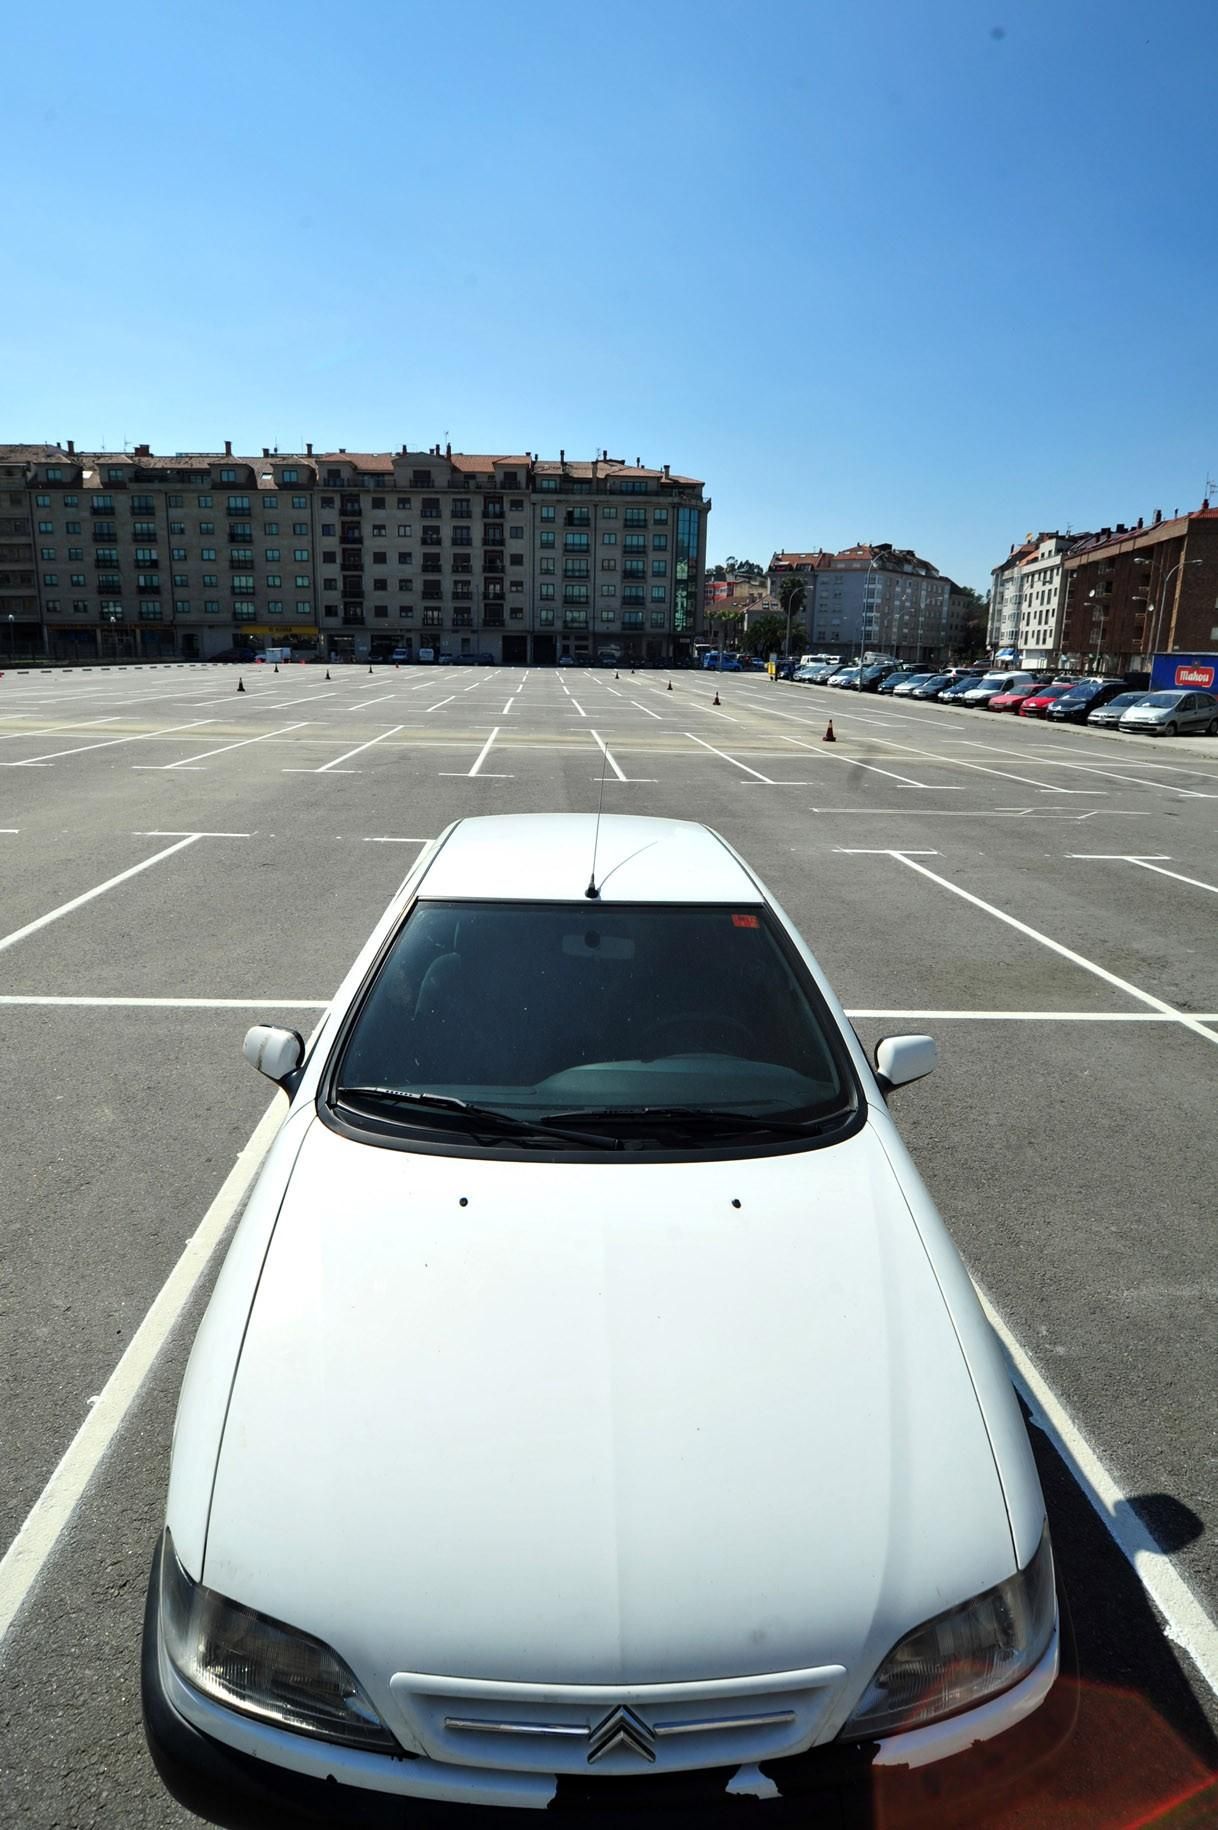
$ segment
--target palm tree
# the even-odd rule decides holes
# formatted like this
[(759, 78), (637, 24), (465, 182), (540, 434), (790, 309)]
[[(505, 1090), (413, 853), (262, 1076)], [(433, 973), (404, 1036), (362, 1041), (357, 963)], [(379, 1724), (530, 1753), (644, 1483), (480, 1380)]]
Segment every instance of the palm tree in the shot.
[(781, 581), (778, 592), (780, 604), (786, 618), (786, 630), (784, 652), (784, 659), (790, 659), (792, 620), (802, 615), (806, 600), (806, 586), (802, 578), (794, 574), (790, 574)]

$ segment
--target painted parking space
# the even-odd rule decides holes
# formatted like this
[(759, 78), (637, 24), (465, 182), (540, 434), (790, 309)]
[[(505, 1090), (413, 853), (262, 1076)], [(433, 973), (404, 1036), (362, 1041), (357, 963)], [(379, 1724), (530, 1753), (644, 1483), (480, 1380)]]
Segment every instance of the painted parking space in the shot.
[[(19, 1130), (25, 1155), (17, 1212), (33, 1254), (9, 1259), (29, 1325), (17, 1359), (16, 1402), (32, 1405), (18, 1512), (104, 1393), (256, 1125), (265, 1090), (239, 1059), (243, 1027), (268, 1011), (306, 1031), (424, 841), (468, 813), (608, 808), (706, 819), (759, 870), (809, 939), (864, 1036), (928, 1027), (941, 1042), (940, 1073), (897, 1097), (901, 1126), (996, 1314), (1100, 1464), (1107, 1523), (1056, 1447), (1047, 1448), (1058, 1554), (1090, 1613), (1089, 1569), (1124, 1598), (1123, 1671), (1158, 1718), (1203, 1739), (1210, 1694), (1202, 1670), (1218, 1589), (1207, 1530), (1168, 1552), (1151, 1532), (1145, 1588), (1117, 1543), (1144, 1498), (1164, 1535), (1167, 1499), (1202, 1522), (1218, 1512), (1218, 1482), (1201, 1439), (1213, 1405), (1202, 1183), (1164, 1203), (1163, 1176), (1205, 1121), (1218, 998), (1210, 967), (1218, 855), (1212, 805), (1139, 782), (1103, 783), (1105, 794), (1061, 794), (1047, 733), (1014, 756), (971, 751), (979, 720), (942, 712), (939, 727), (834, 713), (838, 743), (822, 746), (824, 701), (759, 682), (703, 680), (536, 670), (351, 673), (300, 705), (295, 676), (273, 676), (205, 711), (152, 690), (121, 730), (157, 729), (155, 758), (100, 749), (48, 769), (10, 770), (0, 920), (8, 934), (156, 856), (144, 869), (39, 926), (0, 955), (0, 1012), (32, 1070)], [(164, 1449), (196, 1301), (189, 1296), (121, 1407), (100, 1414), (111, 1435), (13, 1628), (10, 1657), (54, 1643), (63, 1585), (82, 1580), (97, 1601), (96, 1644), (130, 1626), (119, 1581), (138, 1591), (163, 1497)], [(175, 1822), (146, 1772), (128, 1696), (114, 1719), (95, 1698), (49, 1748), (15, 1712), (30, 1772), (72, 1756), (73, 1736), (125, 1739), (122, 1791), (149, 1823)], [(1176, 1576), (1201, 1605), (1189, 1651), (1164, 1639), (1156, 1619)], [(35, 1249), (48, 1225), (61, 1228), (62, 1289), (47, 1292)], [(1101, 1633), (1091, 1648), (1097, 1671), (1112, 1667), (1118, 1647)], [(1150, 1369), (1134, 1395), (1124, 1368), (1131, 1356)], [(215, 714), (202, 735), (161, 727)], [(43, 1400), (32, 1391), (50, 1362), (61, 1369)], [(79, 1086), (82, 1122), (55, 1093)], [(71, 701), (62, 717), (110, 716)], [(1069, 755), (1092, 761), (1086, 733)], [(1121, 769), (1158, 780), (1142, 759)], [(959, 733), (966, 768), (943, 737)]]

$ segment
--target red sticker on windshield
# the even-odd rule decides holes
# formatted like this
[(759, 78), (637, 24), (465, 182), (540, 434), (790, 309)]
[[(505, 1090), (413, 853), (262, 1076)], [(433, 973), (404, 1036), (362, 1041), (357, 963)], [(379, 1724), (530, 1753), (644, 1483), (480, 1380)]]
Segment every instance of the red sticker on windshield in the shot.
[(731, 917), (732, 925), (737, 928), (748, 929), (758, 929), (760, 925), (759, 918), (755, 915), (739, 913), (734, 913)]

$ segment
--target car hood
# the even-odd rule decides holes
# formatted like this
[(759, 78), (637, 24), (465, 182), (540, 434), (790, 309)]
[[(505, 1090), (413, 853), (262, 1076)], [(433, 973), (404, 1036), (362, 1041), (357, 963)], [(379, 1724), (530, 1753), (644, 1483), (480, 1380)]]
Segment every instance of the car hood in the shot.
[(245, 1332), (216, 1470), (203, 1578), (213, 1588), (333, 1643), (376, 1690), (397, 1670), (555, 1683), (653, 1682), (875, 1662), (904, 1630), (1012, 1572), (1012, 1536), (992, 1449), (951, 1315), (881, 1139), (871, 1124), (835, 1147), (735, 1161), (582, 1166), (578, 1158), (509, 1162), (381, 1149), (342, 1138), (314, 1119), (296, 1162)]

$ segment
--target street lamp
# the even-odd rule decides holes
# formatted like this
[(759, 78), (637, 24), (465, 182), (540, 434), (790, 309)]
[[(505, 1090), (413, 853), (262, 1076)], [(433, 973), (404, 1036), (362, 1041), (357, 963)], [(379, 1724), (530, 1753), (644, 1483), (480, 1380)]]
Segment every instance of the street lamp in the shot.
[[(1167, 573), (1161, 584), (1161, 597), (1155, 621), (1154, 637), (1150, 650), (1151, 657), (1158, 650), (1163, 614), (1167, 603), (1168, 585), (1175, 574), (1185, 564), (1198, 565), (1203, 561), (1199, 558), (1185, 559), (1183, 556)], [(1154, 606), (1150, 605), (1150, 611), (1154, 615)]]

